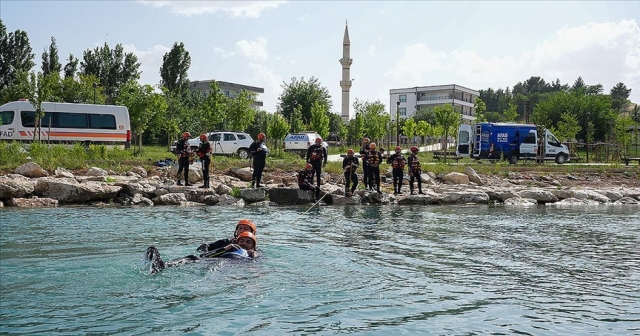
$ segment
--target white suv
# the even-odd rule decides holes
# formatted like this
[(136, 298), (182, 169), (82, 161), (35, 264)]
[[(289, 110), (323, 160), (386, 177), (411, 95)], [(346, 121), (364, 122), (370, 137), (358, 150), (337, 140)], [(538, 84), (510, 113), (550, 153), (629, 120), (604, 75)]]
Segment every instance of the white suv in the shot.
[[(315, 139), (321, 136), (315, 132), (301, 132), (299, 133), (295, 133), (289, 134), (285, 137), (284, 142), (284, 151), (287, 152), (296, 153), (304, 157), (306, 156), (308, 147), (315, 143)], [(326, 148), (328, 153), (328, 145), (326, 141), (322, 141), (322, 146)]]
[[(254, 141), (250, 135), (244, 132), (228, 131), (215, 131), (213, 132), (207, 133), (212, 149), (213, 155), (230, 155), (237, 154), (240, 158), (245, 159), (249, 158), (249, 153), (248, 148)], [(189, 140), (189, 143), (192, 149), (197, 149), (201, 142), (198, 137)], [(177, 141), (174, 141), (169, 150), (176, 155), (176, 149)]]

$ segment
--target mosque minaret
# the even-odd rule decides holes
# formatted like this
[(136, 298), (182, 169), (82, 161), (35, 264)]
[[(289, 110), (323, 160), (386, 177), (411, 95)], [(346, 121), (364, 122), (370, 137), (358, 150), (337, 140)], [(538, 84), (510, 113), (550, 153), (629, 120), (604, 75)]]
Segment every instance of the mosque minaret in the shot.
[(340, 84), (342, 91), (342, 104), (341, 117), (343, 122), (347, 123), (350, 118), (350, 89), (352, 85), (352, 81), (350, 77), (350, 67), (353, 61), (350, 57), (350, 43), (348, 31), (348, 26), (346, 22), (343, 43), (343, 57), (339, 61), (342, 66), (342, 81), (341, 79)]

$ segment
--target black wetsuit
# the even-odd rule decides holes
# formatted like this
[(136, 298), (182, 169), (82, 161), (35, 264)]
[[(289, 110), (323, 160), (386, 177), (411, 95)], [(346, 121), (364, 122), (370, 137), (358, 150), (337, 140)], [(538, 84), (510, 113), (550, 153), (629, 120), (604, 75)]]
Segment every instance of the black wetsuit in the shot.
[(207, 141), (200, 144), (196, 152), (199, 156), (201, 160), (203, 173), (204, 184), (203, 187), (208, 188), (210, 187), (209, 182), (210, 184), (209, 173), (210, 160), (211, 144)]
[(177, 143), (176, 147), (179, 157), (178, 162), (179, 166), (177, 174), (178, 184), (181, 184), (180, 179), (181, 172), (184, 170), (185, 185), (190, 185), (188, 178), (189, 166), (189, 162), (191, 151), (190, 144), (189, 146), (188, 140), (180, 139)]
[(393, 154), (388, 158), (387, 162), (392, 165), (392, 171), (394, 191), (395, 194), (401, 193), (401, 189), (403, 182), (403, 178), (404, 168), (406, 161), (402, 154)]
[(249, 151), (252, 156), (253, 162), (252, 187), (261, 187), (260, 185), (262, 176), (266, 163), (266, 158), (268, 151), (258, 149), (262, 148), (263, 143), (257, 140), (249, 146)]
[(417, 181), (419, 192), (420, 194), (424, 194), (423, 193), (421, 189), (421, 176), (420, 178), (421, 170), (421, 165), (418, 158), (416, 154), (411, 154), (408, 160), (409, 169), (410, 177), (410, 188), (412, 195), (414, 191), (413, 183), (415, 178)]
[(311, 163), (315, 171), (315, 175), (317, 180), (316, 199), (319, 199), (321, 180), (321, 172), (323, 164), (326, 164), (327, 160), (327, 153), (326, 149), (320, 144), (317, 143), (310, 146), (307, 151), (306, 160), (307, 163)]
[(298, 174), (298, 184), (300, 189), (303, 190), (316, 190), (316, 188), (313, 184), (314, 175), (315, 171), (313, 170), (308, 170), (307, 169), (300, 171)]
[(369, 143), (365, 144), (367, 145), (362, 146), (359, 152), (359, 153), (363, 159), (363, 182), (365, 186), (365, 188), (369, 185), (368, 180), (369, 182), (369, 166), (367, 160), (365, 159), (367, 155), (369, 152)]
[[(349, 190), (353, 193), (357, 187), (358, 183), (358, 179), (356, 171), (359, 165), (359, 161), (357, 157), (353, 156), (349, 157), (348, 154), (343, 160), (342, 166), (344, 171), (345, 181), (345, 193), (349, 191)], [(350, 163), (352, 165), (349, 167)]]
[(382, 156), (380, 152), (374, 149), (369, 151), (366, 155), (366, 160), (369, 166), (369, 190), (373, 190), (373, 183), (375, 180), (376, 186), (376, 191), (381, 194), (380, 185), (380, 173), (379, 166), (382, 161)]

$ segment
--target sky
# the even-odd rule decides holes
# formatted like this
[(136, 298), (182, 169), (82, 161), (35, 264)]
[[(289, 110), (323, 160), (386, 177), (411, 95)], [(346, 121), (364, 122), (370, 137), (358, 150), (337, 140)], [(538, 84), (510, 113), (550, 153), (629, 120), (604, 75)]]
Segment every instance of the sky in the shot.
[(630, 100), (640, 104), (640, 1), (531, 1), (464, 2), (460, 1), (205, 1), (46, 1), (0, 0), (0, 17), (10, 32), (19, 29), (27, 32), (36, 57), (36, 70), (40, 68), (41, 56), (52, 36), (56, 38), (62, 64), (72, 54), (81, 59), (84, 51), (107, 43), (112, 47), (119, 43), (128, 51), (136, 54), (141, 64), (141, 84), (158, 85), (162, 58), (175, 42), (183, 42), (193, 61), (188, 74), (191, 80), (217, 80), (261, 87), (266, 91), (257, 98), (264, 102), (264, 111), (276, 111), (283, 82), (290, 83), (292, 78), (316, 77), (332, 96), (333, 104), (332, 112), (340, 113), (342, 41), (347, 20), (351, 43), (352, 77), (351, 100), (380, 101), (388, 107), (390, 100), (389, 89), (433, 85), (458, 84), (475, 90), (510, 87), (533, 76), (540, 76), (548, 82), (558, 80), (571, 85), (580, 75), (588, 85), (602, 84), (606, 93), (619, 81), (632, 89)]

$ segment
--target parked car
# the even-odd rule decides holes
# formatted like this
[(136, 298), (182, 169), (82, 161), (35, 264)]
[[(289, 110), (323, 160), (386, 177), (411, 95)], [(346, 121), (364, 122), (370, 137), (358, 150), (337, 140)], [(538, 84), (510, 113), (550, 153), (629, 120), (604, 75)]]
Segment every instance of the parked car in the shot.
[[(321, 136), (315, 132), (301, 132), (299, 133), (292, 133), (287, 135), (284, 140), (284, 151), (286, 152), (295, 153), (305, 157), (307, 152), (308, 147), (315, 143), (315, 139)], [(322, 141), (322, 146), (326, 148), (328, 153), (328, 144), (326, 141)]]
[[(240, 158), (245, 159), (249, 158), (249, 153), (248, 148), (254, 141), (250, 135), (244, 132), (230, 131), (214, 131), (207, 134), (212, 147), (213, 155), (230, 155), (237, 154)], [(189, 143), (192, 149), (197, 149), (201, 142), (198, 137), (189, 140)], [(177, 141), (174, 141), (170, 149), (172, 153), (177, 154), (176, 151)]]

